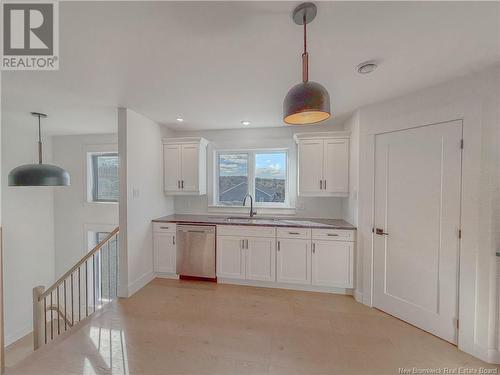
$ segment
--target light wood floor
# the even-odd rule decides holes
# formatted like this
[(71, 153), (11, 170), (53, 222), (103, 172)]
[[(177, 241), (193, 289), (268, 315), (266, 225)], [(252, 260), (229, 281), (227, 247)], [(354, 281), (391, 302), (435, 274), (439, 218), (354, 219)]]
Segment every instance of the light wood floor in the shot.
[(43, 348), (10, 370), (7, 374), (40, 375), (102, 374), (159, 375), (173, 374), (240, 375), (260, 374), (277, 375), (398, 374), (399, 367), (475, 367), (492, 367), (458, 350), (454, 346), (383, 313), (356, 303), (352, 297), (337, 295), (157, 279), (129, 299), (120, 300), (82, 326), (51, 345)]

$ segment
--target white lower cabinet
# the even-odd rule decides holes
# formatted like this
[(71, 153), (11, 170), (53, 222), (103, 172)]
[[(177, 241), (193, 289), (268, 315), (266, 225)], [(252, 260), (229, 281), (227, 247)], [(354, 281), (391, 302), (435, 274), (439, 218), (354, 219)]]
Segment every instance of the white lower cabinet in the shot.
[(217, 278), (228, 280), (223, 282), (229, 282), (238, 280), (253, 281), (255, 285), (317, 291), (326, 291), (335, 292), (341, 289), (353, 289), (353, 263), (355, 243), (355, 230), (324, 229), (290, 228), (281, 227), (275, 228), (267, 228), (247, 226), (219, 226), (217, 238)]
[(168, 229), (162, 229), (158, 226), (153, 232), (153, 241), (154, 263), (154, 272), (174, 274), (176, 273), (176, 239), (175, 226), (164, 226)]
[(275, 281), (275, 242), (274, 238), (248, 238), (232, 236), (217, 236), (217, 277), (224, 278), (253, 280), (266, 281)]
[(354, 247), (352, 242), (317, 240), (313, 240), (312, 245), (312, 285), (319, 286), (346, 288), (353, 288), (353, 255)]
[(233, 236), (217, 236), (217, 250), (216, 255), (217, 267), (216, 273), (217, 277), (237, 279), (245, 279), (245, 271), (243, 247), (242, 245), (243, 241), (242, 238)]
[(274, 238), (248, 238), (246, 243), (245, 256), (245, 278), (248, 280), (275, 281), (275, 270), (276, 268), (275, 263), (276, 259), (275, 248), (275, 242)]
[(277, 282), (300, 284), (311, 284), (311, 241), (307, 239), (284, 239), (278, 238), (277, 243), (278, 248), (277, 255)]

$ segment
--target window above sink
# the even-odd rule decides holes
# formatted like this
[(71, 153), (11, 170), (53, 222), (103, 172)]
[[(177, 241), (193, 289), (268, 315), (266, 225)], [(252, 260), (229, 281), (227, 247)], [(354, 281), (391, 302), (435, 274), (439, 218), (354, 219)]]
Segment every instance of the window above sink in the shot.
[(284, 208), (289, 208), (289, 182), (288, 149), (268, 149), (264, 150), (243, 150), (215, 151), (214, 205), (218, 207), (242, 207), (242, 201), (247, 193), (252, 195), (255, 207)]

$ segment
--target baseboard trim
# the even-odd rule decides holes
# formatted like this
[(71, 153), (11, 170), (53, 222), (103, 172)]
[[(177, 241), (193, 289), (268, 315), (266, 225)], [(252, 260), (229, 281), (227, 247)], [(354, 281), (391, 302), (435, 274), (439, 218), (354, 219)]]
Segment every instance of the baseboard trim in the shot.
[(363, 293), (358, 290), (354, 290), (354, 296), (355, 300), (359, 303), (363, 303)]
[(25, 337), (26, 335), (30, 334), (33, 330), (31, 326), (29, 326), (19, 330), (18, 331), (8, 335), (5, 335), (4, 340), (4, 347), (6, 347)]
[(150, 271), (137, 279), (137, 280), (132, 283), (128, 285), (128, 297), (130, 297), (149, 283), (155, 278), (155, 273), (152, 271)]
[(468, 353), (482, 360), (487, 363), (492, 364), (500, 364), (500, 351), (494, 349), (490, 349), (483, 347), (480, 346), (476, 344), (474, 347), (474, 353)]
[(217, 283), (222, 284), (230, 284), (248, 286), (271, 288), (293, 290), (303, 291), (318, 292), (335, 294), (352, 295), (352, 290), (343, 288), (325, 287), (308, 285), (292, 284), (280, 283), (263, 281), (245, 280), (225, 278), (217, 277)]
[(179, 279), (179, 275), (173, 273), (157, 272), (156, 271), (155, 276), (156, 278), (173, 279)]

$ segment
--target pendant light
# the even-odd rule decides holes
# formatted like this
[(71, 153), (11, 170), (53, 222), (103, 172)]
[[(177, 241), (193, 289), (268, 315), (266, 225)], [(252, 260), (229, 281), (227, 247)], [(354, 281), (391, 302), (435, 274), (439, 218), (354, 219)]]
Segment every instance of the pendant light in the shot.
[(296, 24), (303, 25), (304, 37), (304, 51), (302, 55), (302, 83), (297, 84), (289, 90), (284, 100), (283, 107), (283, 119), (285, 123), (292, 125), (300, 125), (313, 124), (330, 118), (330, 99), (328, 91), (320, 84), (316, 82), (309, 81), (308, 76), (307, 28), (306, 25), (312, 21), (315, 17), (317, 12), (316, 6), (312, 3), (303, 3), (296, 7), (293, 13), (293, 19)]
[(31, 112), (31, 115), (38, 118), (38, 150), (39, 164), (30, 164), (18, 166), (11, 171), (8, 176), (8, 186), (66, 186), (70, 185), (70, 176), (67, 171), (57, 166), (42, 163), (41, 121), (41, 118), (47, 118), (46, 114), (35, 112)]

